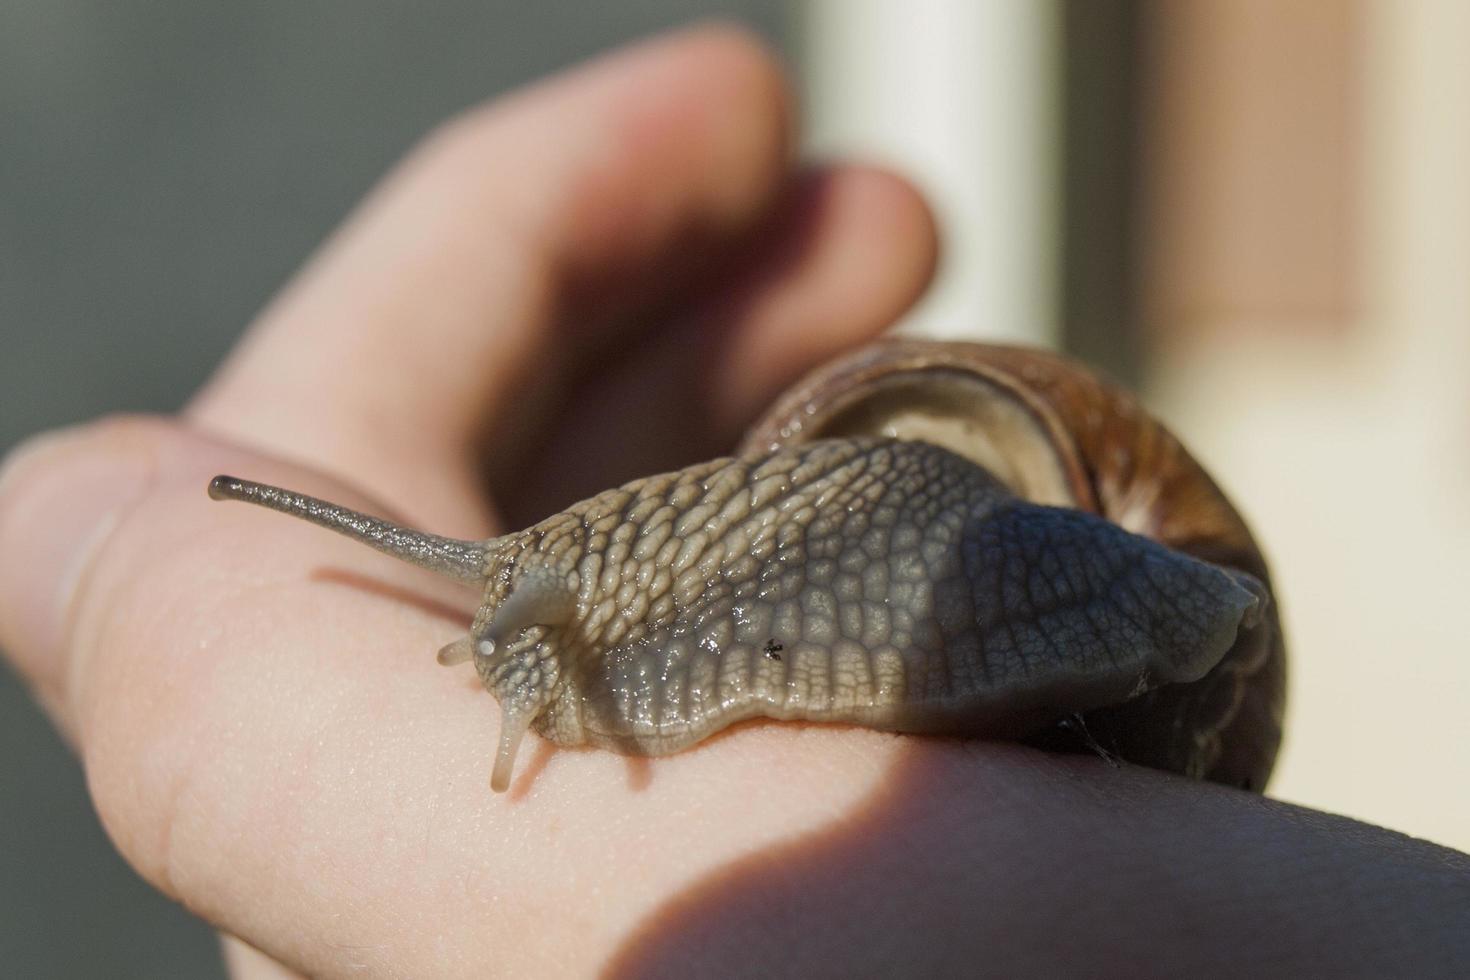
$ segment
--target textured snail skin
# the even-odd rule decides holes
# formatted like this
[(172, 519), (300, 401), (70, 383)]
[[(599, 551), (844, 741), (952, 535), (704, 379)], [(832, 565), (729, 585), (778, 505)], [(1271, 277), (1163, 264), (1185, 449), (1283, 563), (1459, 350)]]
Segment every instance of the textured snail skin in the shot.
[[(895, 731), (1024, 738), (1079, 714), (1122, 756), (1199, 776), (1238, 775), (1218, 765), (1245, 703), (1240, 677), (1259, 677), (1268, 593), (1256, 569), (1211, 544), (1229, 536), (1206, 524), (1193, 555), (1163, 545), (1180, 539), (1156, 500), (1171, 497), (1211, 512), (1218, 490), (1184, 489), (1183, 476), (1202, 477), (1171, 437), (1089, 376), (1046, 355), (966, 345), (883, 344), (832, 366), (791, 392), (754, 431), (742, 454), (647, 478), (597, 495), (520, 532), (476, 544), (419, 534), (310, 498), (221, 476), (210, 487), (213, 496), (250, 500), (329, 526), (412, 562), (485, 584), (470, 635), (440, 652), (442, 664), (470, 661), (502, 707), (502, 727), (491, 786), (507, 787), (522, 734), (530, 727), (558, 745), (592, 744), (644, 756), (676, 752), (740, 720), (757, 717), (851, 723)], [(883, 437), (883, 431), (823, 438), (823, 425), (875, 391), (892, 395), (885, 380), (941, 363), (949, 373), (971, 356), (991, 369), (968, 403), (1003, 436), (986, 450), (968, 454), (969, 418), (955, 447)], [(1101, 452), (1121, 444), (1167, 476), (1146, 500), (1141, 480), (1104, 479), (1079, 445)], [(1048, 507), (1016, 495), (1038, 489), (1073, 506)], [(1089, 420), (1094, 409), (1116, 415), (1098, 419), (1096, 433), (1059, 427)], [(1125, 417), (1148, 434), (1106, 428)], [(967, 456), (989, 461), (1010, 479), (1006, 482)], [(936, 392), (955, 381), (924, 380)], [(1048, 379), (1024, 378), (1041, 366)]]
[(1163, 683), (1196, 680), (1219, 661), (1258, 599), (1234, 577), (1087, 514), (1020, 503), (985, 471), (945, 450), (922, 443), (843, 438), (817, 442), (749, 459), (726, 459), (638, 481), (579, 504), (501, 543), (488, 560), (489, 587), (474, 625), (477, 670), (503, 707), (503, 760), (526, 724), (559, 745), (588, 743), (646, 756), (678, 751), (737, 721), (755, 717), (854, 723), (899, 731), (1020, 736), (1065, 715), (1119, 702)]

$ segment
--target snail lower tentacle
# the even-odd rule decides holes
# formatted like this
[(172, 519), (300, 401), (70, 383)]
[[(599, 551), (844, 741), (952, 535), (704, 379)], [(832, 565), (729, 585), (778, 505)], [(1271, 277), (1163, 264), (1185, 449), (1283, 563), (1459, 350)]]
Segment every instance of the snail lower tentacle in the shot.
[(522, 531), (487, 542), (460, 542), (414, 532), (273, 488), (216, 480), (222, 495), (284, 509), (416, 563), (463, 578), (471, 568), (485, 590), (468, 637), (440, 651), (441, 663), (471, 662), (504, 711), (492, 786), (506, 788), (522, 733), (530, 727), (557, 744), (589, 744), (646, 756), (678, 751), (736, 722), (756, 717), (844, 722), (895, 731), (1005, 737), (1031, 737), (1074, 715), (1097, 742), (1123, 758), (1238, 784), (1264, 785), (1279, 736), (1281, 646), (1263, 562), (1238, 516), (1178, 443), (1127, 398), (1058, 357), (979, 345), (883, 343), (829, 366), (789, 392), (753, 430), (741, 454), (642, 479), (597, 495)]

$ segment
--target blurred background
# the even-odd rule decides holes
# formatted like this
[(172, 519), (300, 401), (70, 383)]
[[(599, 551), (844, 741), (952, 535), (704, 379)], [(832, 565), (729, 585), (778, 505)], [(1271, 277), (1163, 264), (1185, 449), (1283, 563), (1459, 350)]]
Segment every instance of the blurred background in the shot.
[[(120, 409), (171, 411), (208, 372), (260, 307), (373, 182), (423, 132), (454, 111), (623, 41), (702, 16), (731, 16), (763, 33), (789, 57), (803, 93), (812, 154), (857, 153), (907, 170), (932, 197), (945, 228), (947, 258), (938, 283), (902, 330), (1027, 341), (1069, 349), (1135, 386), (1222, 480), (1262, 537), (1278, 579), (1292, 659), (1287, 741), (1271, 794), (1470, 850), (1470, 650), (1461, 625), (1470, 581), (1470, 309), (1469, 5), (1453, 0), (806, 0), (567, 2), (334, 0), (201, 4), (185, 0), (6, 0), (0, 7), (0, 452), (34, 431)], [(213, 934), (132, 876), (96, 826), (79, 769), (14, 679), (0, 667), (0, 962), (9, 976), (220, 977)]]

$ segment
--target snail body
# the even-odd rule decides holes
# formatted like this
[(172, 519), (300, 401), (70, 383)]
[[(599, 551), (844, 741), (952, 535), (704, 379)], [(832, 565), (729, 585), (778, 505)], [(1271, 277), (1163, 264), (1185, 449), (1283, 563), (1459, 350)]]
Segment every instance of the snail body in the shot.
[[(1172, 690), (1198, 689), (1259, 645), (1270, 597), (1259, 571), (1179, 551), (1078, 501), (1075, 461), (1060, 456), (1034, 403), (958, 365), (965, 357), (1020, 356), (1032, 367), (1055, 358), (969, 345), (935, 345), (946, 378), (912, 377), (914, 342), (885, 343), (832, 366), (788, 394), (753, 431), (739, 454), (639, 480), (591, 497), (522, 531), (477, 543), (418, 533), (305, 496), (224, 476), (211, 482), (211, 497), (249, 500), (339, 530), (381, 550), (484, 587), (469, 635), (440, 651), (441, 664), (471, 663), (503, 711), (491, 787), (507, 788), (522, 735), (529, 729), (561, 745), (591, 744), (630, 754), (657, 755), (678, 751), (739, 721), (756, 717), (850, 723), (893, 731), (1022, 738), (1072, 716), (1095, 717), (1115, 744), (1129, 736), (1129, 721), (1104, 714)], [(932, 408), (915, 416), (914, 385), (964, 411), (947, 420)], [(1187, 765), (1166, 766), (1200, 776), (1197, 743)], [(1265, 782), (1259, 759), (1248, 776)], [(950, 381), (975, 389), (942, 391)], [(1174, 732), (1175, 743), (1201, 734)]]

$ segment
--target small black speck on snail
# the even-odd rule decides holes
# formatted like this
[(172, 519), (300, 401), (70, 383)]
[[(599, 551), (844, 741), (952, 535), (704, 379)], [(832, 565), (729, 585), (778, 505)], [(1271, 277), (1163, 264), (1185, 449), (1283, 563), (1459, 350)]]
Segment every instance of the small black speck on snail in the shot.
[(221, 475), (211, 482), (212, 498), (244, 500), (306, 519), (414, 564), (481, 586), (484, 594), (467, 636), (438, 652), (441, 665), (472, 663), (503, 712), (491, 786), (506, 790), (526, 730), (561, 745), (594, 745), (637, 756), (674, 753), (746, 718), (847, 723), (897, 732), (1055, 741), (1063, 723), (1122, 759), (1258, 791), (1269, 776), (1281, 734), (1285, 653), (1264, 561), (1243, 521), (1206, 473), (1131, 397), (1055, 354), (974, 344), (891, 339), (822, 367), (777, 401), (733, 456), (638, 480), (599, 494), (523, 530), (485, 541), (462, 541), (422, 533), (300, 494)]

